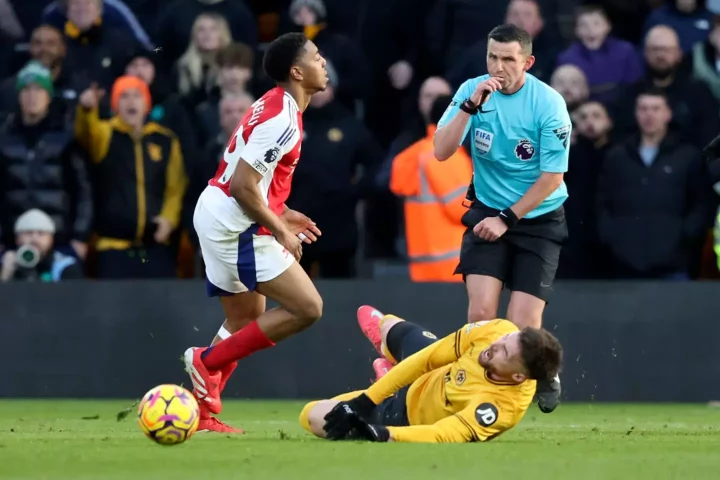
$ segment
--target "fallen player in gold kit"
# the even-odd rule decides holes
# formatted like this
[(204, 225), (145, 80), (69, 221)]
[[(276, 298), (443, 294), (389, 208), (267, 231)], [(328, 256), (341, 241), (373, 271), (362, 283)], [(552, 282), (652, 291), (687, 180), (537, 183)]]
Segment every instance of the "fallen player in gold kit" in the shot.
[[(499, 319), (468, 324), (439, 341), (435, 335), (419, 326), (392, 315), (385, 315), (372, 307), (364, 306), (358, 310), (358, 321), (363, 332), (386, 360), (389, 370), (385, 375), (379, 372), (377, 381), (368, 389), (340, 395), (330, 400), (313, 401), (305, 406), (300, 415), (300, 423), (305, 429), (319, 437), (335, 440), (353, 440), (411, 442), (473, 442), (490, 440), (518, 424), (532, 402), (538, 378), (552, 379), (559, 371), (562, 359), (562, 347), (556, 338), (544, 329), (527, 328), (520, 330), (510, 321)], [(374, 365), (378, 367), (382, 360), (376, 360)]]

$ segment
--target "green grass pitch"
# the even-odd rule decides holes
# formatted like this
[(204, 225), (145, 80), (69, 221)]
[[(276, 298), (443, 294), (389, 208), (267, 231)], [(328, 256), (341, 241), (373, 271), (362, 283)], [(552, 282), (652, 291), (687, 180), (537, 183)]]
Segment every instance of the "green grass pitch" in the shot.
[(534, 405), (518, 427), (489, 443), (457, 445), (377, 444), (326, 441), (313, 438), (301, 429), (296, 420), (303, 403), (268, 401), (227, 401), (222, 419), (247, 430), (247, 435), (198, 434), (182, 445), (169, 447), (156, 445), (140, 433), (133, 415), (118, 423), (116, 413), (132, 403), (126, 401), (0, 400), (0, 479), (36, 480), (167, 479), (177, 480), (284, 479), (442, 480), (449, 479), (543, 479), (562, 480), (613, 479), (652, 480), (677, 479), (681, 480), (720, 479), (720, 410), (701, 405), (668, 405), (563, 404), (553, 415), (541, 414)]

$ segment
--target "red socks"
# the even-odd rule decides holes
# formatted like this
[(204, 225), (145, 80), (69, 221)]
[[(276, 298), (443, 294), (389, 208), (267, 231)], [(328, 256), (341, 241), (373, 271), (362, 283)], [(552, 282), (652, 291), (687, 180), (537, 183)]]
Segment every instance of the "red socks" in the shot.
[(218, 370), (235, 361), (240, 360), (256, 352), (275, 345), (260, 329), (256, 321), (254, 321), (224, 340), (208, 348), (202, 355), (203, 362), (209, 370)]

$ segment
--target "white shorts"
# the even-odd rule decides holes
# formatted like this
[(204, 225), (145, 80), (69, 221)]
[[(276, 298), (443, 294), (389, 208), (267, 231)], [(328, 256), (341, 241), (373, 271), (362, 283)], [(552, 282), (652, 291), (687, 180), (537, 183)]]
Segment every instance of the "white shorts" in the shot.
[(234, 211), (228, 207), (228, 202), (235, 202), (215, 187), (208, 186), (199, 199), (194, 214), (194, 225), (197, 232), (206, 269), (207, 289), (208, 296), (225, 296), (255, 290), (258, 282), (267, 282), (277, 277), (287, 270), (296, 259), (271, 235), (257, 235), (258, 225), (247, 221), (247, 217), (234, 205)]

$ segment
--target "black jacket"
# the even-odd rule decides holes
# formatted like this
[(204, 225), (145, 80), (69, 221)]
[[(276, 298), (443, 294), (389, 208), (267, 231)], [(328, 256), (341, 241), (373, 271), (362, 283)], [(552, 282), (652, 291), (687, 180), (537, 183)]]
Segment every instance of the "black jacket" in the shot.
[(86, 158), (73, 137), (73, 132), (48, 118), (39, 124), (31, 127), (24, 126), (18, 117), (13, 117), (0, 132), (0, 209), (0, 228), (2, 232), (2, 242), (7, 246), (14, 244), (14, 223), (18, 217), (31, 208), (39, 208), (51, 216), (56, 226), (56, 244), (66, 244), (71, 240), (87, 241), (90, 233), (93, 214), (92, 193), (88, 173)]
[(687, 270), (689, 247), (705, 235), (712, 222), (711, 192), (709, 182), (704, 172), (703, 163), (698, 150), (687, 144), (679, 143), (674, 137), (667, 137), (660, 146), (659, 154), (650, 167), (644, 165), (638, 152), (640, 141), (638, 136), (634, 136), (609, 151), (602, 166), (598, 188), (598, 229), (601, 242), (606, 246), (619, 265), (650, 277)]
[(602, 266), (603, 266), (597, 234), (597, 220), (596, 203), (598, 180), (604, 158), (611, 144), (598, 147), (589, 140), (579, 136), (577, 142), (570, 147), (570, 168), (563, 177), (570, 195), (564, 204), (565, 213), (568, 226), (568, 238), (563, 246), (557, 276), (559, 278), (598, 278), (603, 276)]
[[(292, 191), (287, 204), (291, 209), (298, 210), (313, 219), (323, 233), (322, 239), (315, 244), (307, 247), (317, 252), (332, 252), (356, 248), (358, 234), (355, 210), (358, 202), (370, 188), (374, 172), (384, 154), (365, 127), (348, 111), (336, 101), (320, 109), (308, 108), (303, 115), (304, 135), (301, 158), (294, 173)], [(362, 165), (362, 176), (357, 170)]]
[(179, 225), (183, 197), (186, 189), (187, 180), (179, 141), (173, 132), (153, 122), (146, 122), (139, 136), (135, 137), (130, 128), (117, 116), (109, 120), (100, 120), (97, 110), (88, 110), (78, 107), (75, 126), (76, 138), (88, 153), (93, 164), (93, 171), (97, 194), (95, 198), (96, 211), (95, 232), (106, 242), (97, 244), (97, 250), (113, 249), (122, 250), (138, 244), (149, 245), (154, 243), (153, 235), (155, 230), (153, 218), (158, 215), (168, 220), (174, 229)]
[(95, 26), (82, 34), (71, 28), (66, 28), (65, 40), (67, 49), (67, 53), (63, 68), (69, 77), (71, 83), (81, 91), (95, 81), (102, 88), (106, 90), (106, 98), (110, 96), (111, 88), (116, 78), (124, 74), (125, 69), (132, 55), (138, 48), (137, 43), (131, 36), (127, 35), (121, 30), (102, 26)]

